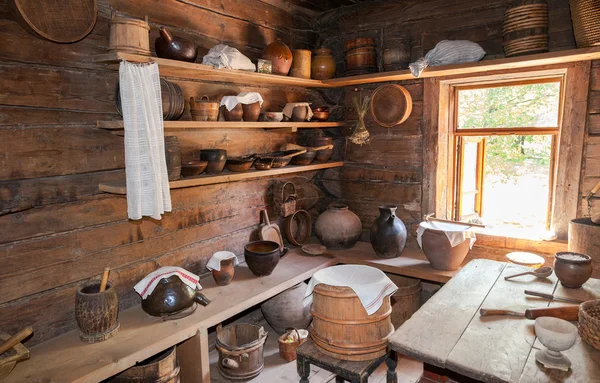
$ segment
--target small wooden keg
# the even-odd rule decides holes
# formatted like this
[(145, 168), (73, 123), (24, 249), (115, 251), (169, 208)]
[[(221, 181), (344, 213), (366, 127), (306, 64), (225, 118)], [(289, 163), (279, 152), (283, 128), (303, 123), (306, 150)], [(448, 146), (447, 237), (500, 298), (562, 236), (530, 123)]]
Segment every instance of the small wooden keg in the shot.
[(177, 362), (176, 351), (176, 346), (169, 349), (150, 358), (138, 363), (134, 366), (124, 371), (109, 381), (112, 383), (148, 383), (152, 382), (161, 383), (179, 383), (180, 380), (179, 375), (180, 369)]
[(398, 288), (398, 290), (390, 296), (392, 308), (391, 320), (394, 327), (398, 328), (416, 312), (421, 307), (421, 295), (422, 285), (420, 279), (409, 278), (397, 275), (386, 273), (387, 277), (391, 279)]
[(361, 74), (378, 72), (376, 48), (374, 39), (370, 38), (357, 38), (352, 40), (348, 40), (346, 43), (346, 75), (356, 75)]
[(411, 52), (411, 38), (408, 36), (395, 36), (388, 39), (386, 39), (383, 50), (383, 57), (382, 57), (384, 69), (386, 71), (393, 71), (407, 69), (410, 62)]
[(117, 294), (110, 281), (104, 291), (100, 293), (100, 283), (96, 282), (92, 282), (84, 285), (77, 290), (75, 304), (75, 316), (80, 332), (80, 339), (87, 343), (94, 343), (106, 340), (117, 334), (119, 328), (118, 315), (119, 310)]
[(164, 136), (166, 166), (167, 165), (168, 180), (171, 181), (179, 180), (181, 176), (181, 161), (182, 157), (181, 152), (181, 146), (177, 136)]
[(387, 340), (395, 330), (391, 322), (392, 309), (389, 296), (384, 298), (382, 306), (373, 315), (368, 315), (360, 300), (351, 288), (318, 284), (313, 291), (313, 300), (311, 311), (313, 318), (309, 331), (311, 337), (317, 346), (324, 354), (344, 360), (361, 361), (373, 359), (386, 354)]
[(600, 278), (600, 225), (593, 223), (590, 218), (578, 218), (570, 221), (569, 225), (568, 242), (568, 251), (580, 253), (588, 255), (592, 258), (592, 268), (593, 266), (592, 278)]
[(521, 0), (517, 5), (508, 9), (505, 13), (503, 27), (503, 45), (506, 57), (548, 52), (548, 8), (546, 0)]
[(115, 17), (114, 11), (110, 22), (109, 51), (119, 51), (142, 55), (150, 56), (149, 37), (149, 32), (150, 28), (148, 24), (148, 20), (147, 15), (144, 21), (125, 17)]
[[(177, 120), (181, 118), (184, 112), (185, 104), (183, 93), (179, 85), (161, 78), (160, 80), (161, 92), (161, 101), (163, 114), (163, 118), (165, 121), (170, 120)], [(117, 85), (115, 95), (115, 103), (117, 111), (122, 117), (122, 109), (120, 91), (119, 83)]]

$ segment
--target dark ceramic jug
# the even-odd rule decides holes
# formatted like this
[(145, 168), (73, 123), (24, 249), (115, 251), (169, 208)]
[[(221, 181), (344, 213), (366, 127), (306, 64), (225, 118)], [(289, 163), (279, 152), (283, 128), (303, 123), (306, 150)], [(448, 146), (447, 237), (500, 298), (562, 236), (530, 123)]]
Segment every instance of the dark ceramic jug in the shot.
[(384, 258), (391, 258), (400, 256), (405, 247), (407, 239), (407, 231), (404, 224), (395, 214), (397, 206), (384, 205), (379, 207), (380, 215), (375, 221), (370, 231), (370, 238), (372, 246), (377, 255)]
[(180, 280), (179, 276), (173, 275), (169, 277), (161, 279), (155, 289), (146, 298), (142, 300), (142, 309), (151, 316), (159, 316), (176, 314), (192, 306), (196, 302), (204, 306), (208, 305), (211, 302), (196, 288), (194, 290)]
[(165, 27), (160, 27), (159, 31), (161, 36), (156, 39), (155, 44), (155, 49), (158, 57), (163, 58), (190, 62), (194, 62), (197, 56), (197, 48), (194, 43), (186, 39), (173, 37), (169, 31)]

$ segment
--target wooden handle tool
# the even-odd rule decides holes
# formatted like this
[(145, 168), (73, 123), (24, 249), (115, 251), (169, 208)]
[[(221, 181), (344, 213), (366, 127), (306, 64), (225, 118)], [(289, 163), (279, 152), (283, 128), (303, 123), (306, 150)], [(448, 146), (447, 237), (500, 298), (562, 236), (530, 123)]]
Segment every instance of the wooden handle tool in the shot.
[(22, 329), (18, 332), (18, 333), (14, 335), (5, 342), (0, 345), (0, 355), (9, 350), (16, 345), (33, 333), (33, 331), (32, 327), (26, 327)]
[(509, 310), (495, 309), (489, 309), (481, 308), (480, 311), (480, 316), (489, 316), (502, 315), (515, 316), (524, 317), (525, 313), (518, 312)]
[(509, 310), (495, 309), (490, 309), (480, 308), (480, 316), (489, 316), (502, 315), (524, 317), (531, 320), (544, 316), (554, 317), (570, 321), (577, 321), (578, 319), (579, 305), (574, 305), (572, 306), (554, 307), (550, 308), (546, 307), (528, 309), (523, 313)]
[(527, 290), (525, 290), (525, 294), (527, 295), (539, 297), (544, 298), (551, 300), (555, 300), (578, 304), (584, 303), (584, 301), (572, 298), (563, 297), (555, 296), (551, 294), (549, 294), (538, 292)]
[(105, 267), (103, 274), (100, 286), (100, 292), (106, 291), (105, 290), (107, 286), (110, 270), (111, 269), (107, 267), (106, 269)]

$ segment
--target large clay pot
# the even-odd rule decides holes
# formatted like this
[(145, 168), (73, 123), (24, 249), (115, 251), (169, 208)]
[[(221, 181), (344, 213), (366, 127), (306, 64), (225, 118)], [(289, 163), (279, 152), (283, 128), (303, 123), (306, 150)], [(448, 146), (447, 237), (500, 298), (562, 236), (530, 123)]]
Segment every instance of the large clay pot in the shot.
[(159, 30), (161, 36), (156, 39), (155, 46), (156, 53), (158, 57), (163, 58), (183, 61), (194, 62), (197, 56), (197, 46), (192, 42), (182, 38), (174, 38), (168, 30), (164, 27), (160, 27)]
[[(318, 147), (332, 144), (333, 142), (332, 137), (316, 136), (317, 137), (312, 137), (308, 139), (307, 144), (310, 147)], [(315, 160), (319, 162), (326, 162), (330, 159), (333, 154), (334, 150), (333, 148), (327, 149), (318, 150)]]
[(254, 102), (256, 103), (248, 104), (240, 104), (242, 105), (243, 115), (243, 121), (250, 122), (257, 122), (260, 114), (261, 108), (260, 102)]
[[(427, 228), (422, 235), (422, 249), (429, 262), (434, 269), (452, 271), (458, 269), (465, 258), (470, 249), (470, 240), (468, 239), (454, 247), (453, 248), (444, 231)], [(421, 225), (426, 225), (426, 222), (422, 222)]]
[(292, 53), (288, 46), (281, 41), (281, 39), (276, 39), (276, 41), (268, 45), (264, 50), (262, 58), (272, 61), (272, 73), (275, 74), (287, 76), (291, 67), (293, 58)]
[(316, 236), (323, 245), (330, 249), (347, 249), (353, 247), (360, 237), (362, 230), (362, 224), (358, 216), (349, 210), (348, 206), (344, 204), (334, 203), (329, 206), (328, 209), (319, 216), (316, 222), (315, 227)]
[(590, 277), (592, 273), (592, 259), (590, 256), (573, 252), (557, 252), (555, 255), (554, 270), (563, 287), (571, 288), (580, 288)]
[(380, 215), (375, 221), (370, 230), (370, 240), (373, 248), (377, 255), (384, 258), (392, 258), (400, 256), (405, 247), (407, 239), (407, 231), (404, 224), (395, 214), (397, 207), (389, 205), (384, 205), (379, 207)]
[(231, 111), (228, 110), (226, 106), (222, 106), (223, 116), (226, 122), (227, 121), (242, 121), (244, 112), (243, 113), (243, 109), (242, 104), (238, 103)]
[(331, 54), (331, 50), (326, 48), (321, 48), (316, 50), (316, 56), (312, 59), (311, 70), (311, 75), (313, 79), (320, 80), (325, 80), (330, 79), (334, 77), (336, 72), (336, 62)]
[(279, 334), (283, 334), (287, 328), (307, 329), (312, 319), (310, 312), (310, 305), (304, 306), (303, 303), (304, 295), (308, 286), (305, 282), (301, 282), (294, 286), (270, 299), (261, 305), (262, 312), (269, 325)]

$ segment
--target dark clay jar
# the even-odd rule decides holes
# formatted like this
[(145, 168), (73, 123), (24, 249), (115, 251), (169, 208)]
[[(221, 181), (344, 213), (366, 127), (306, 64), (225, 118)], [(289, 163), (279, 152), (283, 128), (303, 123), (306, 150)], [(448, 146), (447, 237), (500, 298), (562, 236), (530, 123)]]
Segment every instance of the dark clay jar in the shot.
[(389, 205), (379, 206), (380, 215), (375, 221), (370, 231), (370, 240), (373, 248), (377, 255), (384, 258), (391, 258), (400, 256), (405, 247), (407, 239), (407, 231), (404, 224), (395, 214), (397, 207)]
[(279, 244), (272, 241), (255, 241), (246, 244), (244, 253), (246, 262), (251, 272), (257, 276), (266, 276), (271, 274), (277, 265), (281, 256), (282, 256), (287, 252), (287, 248), (280, 252)]
[(555, 255), (554, 270), (558, 278), (563, 286), (569, 288), (579, 288), (591, 277), (592, 271), (592, 260), (590, 256), (573, 252), (557, 252)]

